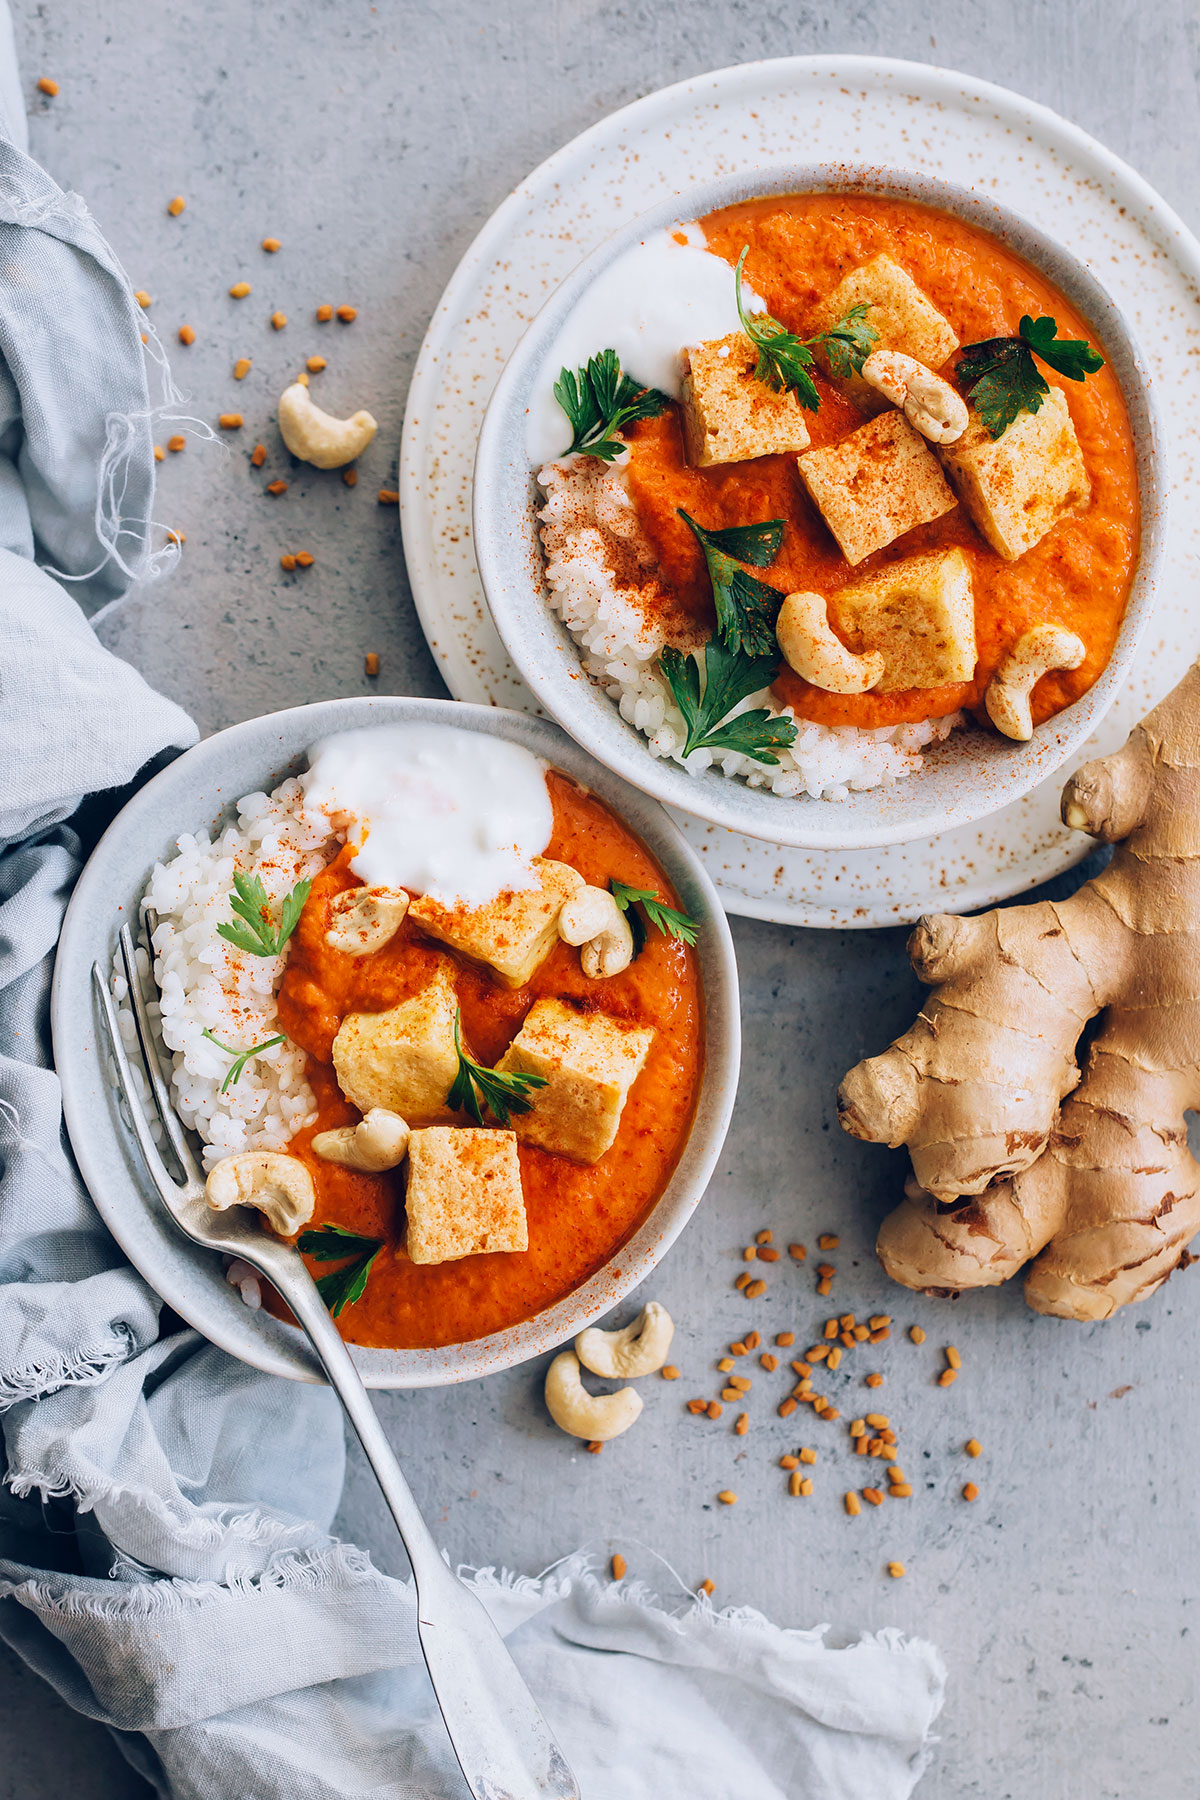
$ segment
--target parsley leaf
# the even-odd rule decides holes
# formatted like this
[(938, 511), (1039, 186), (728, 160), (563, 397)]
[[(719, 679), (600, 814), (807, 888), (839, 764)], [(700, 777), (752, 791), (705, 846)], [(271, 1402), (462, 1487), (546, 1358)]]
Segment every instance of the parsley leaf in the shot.
[(266, 1050), (287, 1041), (285, 1035), (277, 1034), (244, 1051), (239, 1052), (216, 1037), (212, 1031), (206, 1028), (202, 1032), (202, 1036), (234, 1058), (219, 1091), (223, 1095), (231, 1085), (236, 1085), (248, 1062)]
[(782, 538), (783, 522), (776, 520), (720, 532), (709, 532), (680, 507), (679, 514), (692, 531), (705, 554), (721, 638), (730, 649), (743, 650), (750, 656), (767, 656), (776, 648), (774, 625), (784, 596), (777, 590), (740, 569), (725, 548), (731, 537), (740, 545), (749, 544), (758, 567), (775, 555)]
[(738, 752), (769, 766), (779, 762), (773, 751), (791, 746), (797, 735), (794, 723), (763, 708), (752, 709), (730, 720), (727, 716), (743, 699), (769, 685), (779, 670), (776, 657), (749, 657), (744, 651), (727, 649), (714, 638), (705, 646), (705, 681), (702, 695), (699, 664), (694, 656), (667, 645), (657, 661), (685, 721), (687, 732), (683, 753), (685, 757), (698, 748)]
[(610, 882), (610, 890), (620, 910), (627, 915), (635, 937), (635, 955), (639, 954), (645, 940), (643, 928), (641, 944), (637, 940), (638, 914), (630, 909), (640, 904), (650, 925), (665, 935), (669, 935), (690, 946), (696, 943), (699, 929), (695, 921), (681, 911), (665, 904), (657, 891), (637, 889), (613, 878)]
[(777, 391), (791, 388), (806, 411), (818, 411), (821, 397), (809, 372), (814, 364), (813, 348), (821, 346), (825, 351), (830, 374), (842, 378), (860, 372), (864, 361), (878, 342), (878, 333), (864, 321), (870, 303), (859, 303), (829, 328), (803, 341), (768, 314), (748, 315), (743, 304), (742, 274), (749, 247), (745, 246), (735, 267), (735, 299), (742, 328), (759, 353), (754, 377)]
[(641, 388), (622, 372), (616, 351), (609, 348), (591, 358), (584, 368), (573, 372), (564, 368), (554, 386), (554, 394), (571, 424), (573, 435), (567, 454), (580, 453), (611, 462), (627, 448), (614, 434), (631, 422), (660, 415), (670, 403), (669, 396), (653, 388)]
[(332, 1316), (338, 1318), (344, 1308), (360, 1299), (365, 1289), (373, 1263), (383, 1246), (383, 1240), (365, 1237), (332, 1224), (302, 1233), (296, 1247), (319, 1262), (341, 1261), (350, 1258), (345, 1267), (319, 1277), (316, 1286)]
[(785, 523), (782, 519), (768, 520), (745, 525), (714, 529), (700, 527), (681, 509), (677, 509), (706, 549), (711, 548), (733, 558), (756, 567), (767, 567), (775, 560), (781, 545)]
[(528, 1112), (533, 1104), (527, 1094), (547, 1084), (547, 1077), (519, 1071), (500, 1071), (478, 1064), (465, 1053), (461, 1041), (461, 1009), (456, 1009), (454, 1029), (455, 1044), (458, 1057), (458, 1071), (448, 1096), (448, 1104), (452, 1110), (466, 1110), (478, 1126), (484, 1124), (483, 1109), (485, 1104), (501, 1128), (508, 1126), (511, 1114)]
[(1018, 337), (992, 339), (964, 347), (955, 371), (967, 386), (967, 394), (993, 440), (999, 438), (1023, 410), (1036, 415), (1050, 390), (1034, 359), (1034, 353), (1065, 378), (1080, 382), (1103, 365), (1104, 360), (1086, 340), (1057, 339), (1057, 322), (1051, 318), (1034, 319), (1025, 314), (1020, 321)]
[(247, 953), (263, 957), (279, 955), (295, 929), (311, 889), (311, 880), (300, 881), (282, 901), (278, 927), (272, 923), (269, 897), (258, 874), (248, 877), (239, 870), (233, 874), (234, 894), (230, 896), (231, 911), (236, 915), (235, 922), (217, 925), (218, 935)]

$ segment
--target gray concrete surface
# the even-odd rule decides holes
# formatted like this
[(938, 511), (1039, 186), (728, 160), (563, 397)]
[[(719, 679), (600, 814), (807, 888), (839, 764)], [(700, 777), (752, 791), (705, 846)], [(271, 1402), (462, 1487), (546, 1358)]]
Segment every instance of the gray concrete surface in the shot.
[[(745, 990), (746, 1059), (740, 1113), (709, 1198), (652, 1285), (680, 1322), (681, 1388), (653, 1387), (640, 1428), (597, 1458), (579, 1454), (546, 1423), (534, 1368), (456, 1391), (384, 1398), (381, 1410), (452, 1556), (534, 1571), (578, 1545), (621, 1538), (634, 1571), (656, 1578), (655, 1550), (690, 1584), (711, 1575), (721, 1600), (756, 1605), (794, 1626), (828, 1620), (839, 1637), (891, 1623), (936, 1639), (950, 1664), (949, 1696), (924, 1800), (1194, 1800), (1200, 1789), (1196, 1743), (1197, 1457), (1194, 1413), (1200, 1322), (1195, 1274), (1103, 1328), (1078, 1328), (1029, 1316), (1016, 1289), (939, 1306), (889, 1288), (871, 1258), (873, 1229), (899, 1181), (894, 1160), (843, 1139), (833, 1118), (832, 1091), (845, 1066), (907, 1022), (915, 998), (898, 933), (828, 936), (741, 922), (735, 927)], [(387, 689), (440, 692), (409, 602), (395, 512), (376, 505), (375, 489), (392, 483), (406, 384), (429, 311), (473, 232), (528, 167), (609, 109), (673, 79), (727, 63), (792, 52), (859, 50), (937, 61), (1013, 86), (1067, 113), (1136, 164), (1194, 224), (1200, 22), (1183, 0), (1022, 1), (1003, 8), (946, 0), (833, 8), (759, 0), (596, 3), (591, 0), (256, 6), (237, 0), (91, 0), (85, 5), (15, 4), (35, 155), (89, 200), (168, 337), (186, 319), (198, 341), (172, 358), (203, 417), (237, 404), (256, 436), (300, 348), (328, 355), (330, 400), (370, 404), (382, 424), (357, 490), (303, 476), (280, 503), (264, 499), (243, 455), (194, 445), (163, 467), (159, 516), (188, 534), (184, 566), (102, 627), (106, 640), (213, 729), (262, 710), (364, 689), (363, 651), (379, 650)], [(747, 1438), (682, 1413), (683, 1396), (712, 1389), (712, 1358), (739, 1331), (794, 1329), (806, 1344), (826, 1311), (807, 1272), (781, 1262), (763, 1302), (749, 1307), (732, 1288), (746, 1234), (769, 1224), (784, 1241), (839, 1230), (837, 1304), (927, 1326), (923, 1350), (897, 1335), (877, 1359), (917, 1496), (851, 1522), (836, 1497), (851, 1480), (835, 1430), (789, 1430), (767, 1400), (781, 1380), (758, 1376)], [(144, 1792), (105, 1739), (5, 1656), (0, 1724), (0, 1800), (115, 1800)], [(354, 1460), (340, 1523), (389, 1569), (403, 1565), (371, 1479)], [(787, 1500), (774, 1458), (806, 1435), (822, 1448), (815, 1498)], [(323, 299), (359, 306), (353, 328), (308, 326)], [(950, 1391), (935, 1386), (941, 1344), (960, 1345), (965, 1373)], [(309, 546), (319, 561), (303, 580), (280, 573), (280, 551)], [(237, 388), (228, 369), (238, 354), (255, 358), (253, 377)], [(986, 1455), (969, 1469), (960, 1446), (974, 1432)], [(243, 275), (256, 291), (239, 307), (225, 289)], [(974, 1507), (957, 1498), (968, 1472), (983, 1490)], [(280, 338), (266, 324), (277, 305), (294, 321)], [(42, 73), (62, 84), (54, 102), (33, 91)], [(285, 243), (273, 260), (256, 247), (268, 231)], [(881, 1573), (890, 1556), (909, 1565), (899, 1584)], [(163, 210), (175, 191), (189, 198), (181, 220)], [(713, 1504), (727, 1484), (742, 1496), (733, 1510)]]

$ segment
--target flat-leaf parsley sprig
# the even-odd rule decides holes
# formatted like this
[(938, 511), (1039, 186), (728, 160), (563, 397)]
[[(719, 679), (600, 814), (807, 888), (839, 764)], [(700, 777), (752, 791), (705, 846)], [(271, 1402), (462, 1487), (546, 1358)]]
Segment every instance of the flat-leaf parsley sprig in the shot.
[(830, 373), (838, 379), (861, 373), (862, 365), (877, 344), (879, 334), (866, 321), (869, 303), (858, 303), (830, 327), (806, 340), (792, 333), (768, 313), (748, 314), (743, 303), (742, 272), (750, 248), (745, 246), (735, 266), (735, 298), (741, 326), (759, 354), (754, 377), (778, 392), (790, 388), (806, 410), (817, 412), (821, 397), (809, 371), (814, 366), (814, 348), (824, 348)]
[(500, 1071), (478, 1064), (464, 1051), (461, 1040), (461, 1009), (456, 1009), (454, 1028), (455, 1045), (458, 1057), (458, 1070), (448, 1096), (448, 1105), (453, 1110), (466, 1110), (477, 1125), (484, 1125), (483, 1109), (485, 1105), (501, 1127), (508, 1127), (511, 1114), (528, 1112), (532, 1105), (529, 1093), (548, 1084), (545, 1076), (519, 1071)]
[(681, 507), (677, 512), (694, 534), (705, 555), (716, 611), (718, 632), (725, 645), (753, 657), (769, 656), (776, 650), (775, 623), (785, 595), (740, 568), (734, 558), (765, 568), (777, 556), (785, 526), (783, 520), (769, 520), (745, 526), (714, 530), (705, 529)]
[(335, 1224), (328, 1224), (301, 1234), (296, 1247), (319, 1262), (346, 1261), (346, 1266), (319, 1277), (316, 1286), (331, 1315), (337, 1318), (346, 1306), (358, 1301), (365, 1290), (373, 1264), (383, 1246), (384, 1240), (366, 1237), (349, 1231)]
[(967, 387), (967, 394), (992, 438), (998, 439), (1023, 410), (1036, 415), (1051, 390), (1034, 362), (1035, 355), (1066, 379), (1081, 382), (1104, 365), (1104, 359), (1086, 339), (1059, 339), (1057, 323), (1053, 318), (1021, 316), (1017, 336), (988, 340), (965, 346), (955, 372)]
[(228, 1088), (238, 1082), (248, 1062), (268, 1050), (287, 1041), (285, 1034), (277, 1034), (241, 1052), (226, 1044), (206, 1027), (201, 1035), (234, 1059), (221, 1085), (220, 1093), (224, 1095)]
[(247, 953), (262, 957), (279, 956), (296, 927), (311, 889), (311, 880), (302, 880), (281, 900), (278, 924), (272, 921), (270, 901), (260, 875), (247, 876), (239, 870), (233, 874), (234, 892), (230, 897), (231, 910), (237, 916), (233, 922), (217, 924), (218, 935)]
[(612, 461), (628, 447), (614, 434), (635, 421), (659, 416), (671, 402), (669, 396), (654, 388), (640, 387), (622, 371), (616, 351), (609, 347), (590, 359), (585, 367), (574, 372), (564, 368), (554, 386), (554, 394), (572, 426), (573, 437), (567, 454), (577, 453)]
[(778, 764), (777, 750), (790, 747), (798, 734), (794, 722), (758, 707), (731, 718), (727, 716), (746, 698), (770, 685), (779, 669), (777, 657), (752, 657), (740, 650), (729, 650), (715, 638), (706, 644), (704, 656), (705, 677), (702, 691), (699, 664), (694, 656), (667, 645), (657, 662), (686, 724), (684, 757), (701, 748), (720, 754), (737, 752), (766, 765)]
[(634, 956), (640, 955), (646, 940), (646, 929), (641, 916), (656, 930), (689, 946), (696, 945), (699, 928), (697, 923), (683, 912), (666, 904), (657, 890), (642, 890), (612, 878), (608, 886), (618, 907), (628, 920), (634, 940)]

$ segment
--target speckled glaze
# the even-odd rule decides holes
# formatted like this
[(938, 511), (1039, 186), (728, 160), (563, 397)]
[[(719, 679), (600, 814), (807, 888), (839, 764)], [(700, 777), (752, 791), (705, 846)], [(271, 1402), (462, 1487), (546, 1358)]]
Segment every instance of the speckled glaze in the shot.
[(296, 708), (234, 726), (191, 749), (137, 793), (106, 832), (80, 878), (67, 913), (57, 956), (52, 1001), (54, 1055), (72, 1149), (97, 1208), (129, 1259), (169, 1305), (221, 1348), (266, 1371), (304, 1380), (321, 1380), (301, 1333), (263, 1312), (251, 1313), (224, 1279), (220, 1259), (178, 1233), (147, 1179), (100, 1056), (91, 979), (92, 963), (110, 967), (119, 923), (134, 917), (152, 862), (170, 853), (180, 832), (223, 826), (237, 797), (274, 786), (304, 766), (306, 750), (319, 738), (354, 727), (415, 721), (450, 724), (522, 744), (609, 803), (653, 851), (700, 930), (698, 946), (705, 1000), (705, 1068), (690, 1137), (666, 1191), (646, 1220), (603, 1269), (565, 1299), (522, 1324), (463, 1345), (427, 1350), (353, 1349), (363, 1380), (374, 1388), (416, 1388), (469, 1380), (515, 1365), (553, 1348), (605, 1314), (648, 1275), (687, 1223), (715, 1169), (733, 1111), (740, 1061), (740, 1021), (737, 973), (729, 927), (710, 880), (661, 807), (601, 767), (547, 721), (505, 711), (411, 698), (349, 699)]
[[(882, 847), (970, 824), (1014, 802), (1049, 777), (1097, 727), (1117, 694), (1151, 611), (1165, 534), (1166, 483), (1151, 381), (1121, 312), (1077, 259), (999, 203), (928, 175), (841, 166), (791, 165), (752, 175), (731, 174), (670, 197), (614, 235), (578, 268), (548, 301), (509, 358), (484, 416), (474, 469), (473, 526), (477, 564), (492, 617), (509, 654), (537, 701), (594, 756), (655, 797), (701, 820), (781, 846), (839, 851)], [(775, 194), (840, 191), (886, 195), (938, 207), (994, 234), (1050, 278), (1088, 321), (1127, 397), (1143, 505), (1139, 561), (1113, 656), (1097, 681), (1080, 700), (1038, 728), (1029, 744), (1016, 744), (991, 731), (962, 732), (924, 755), (919, 774), (835, 801), (782, 797), (711, 770), (697, 776), (650, 753), (643, 735), (621, 715), (601, 686), (580, 676), (580, 650), (551, 609), (542, 571), (534, 471), (521, 459), (532, 392), (567, 318), (597, 277), (641, 238), (747, 199)]]
[[(520, 683), (488, 616), (464, 525), (476, 437), (489, 390), (529, 321), (582, 257), (653, 204), (686, 215), (700, 209), (682, 197), (713, 177), (734, 180), (794, 167), (797, 144), (818, 144), (827, 164), (866, 172), (885, 164), (969, 187), (977, 203), (1009, 205), (1050, 240), (1067, 242), (1129, 320), (1159, 402), (1173, 484), (1186, 485), (1198, 472), (1191, 422), (1200, 399), (1199, 246), (1174, 214), (1133, 171), (1059, 116), (993, 86), (937, 69), (873, 58), (794, 58), (721, 71), (652, 95), (591, 129), (535, 171), (496, 213), (459, 267), (430, 328), (411, 390), (401, 466), (406, 553), (424, 628), (452, 691), (463, 697), (534, 707), (538, 702)], [(813, 926), (869, 926), (905, 922), (932, 908), (963, 910), (1026, 890), (1080, 860), (1090, 842), (1065, 831), (1058, 820), (1058, 788), (1071, 766), (1118, 743), (1141, 712), (1169, 689), (1200, 643), (1200, 627), (1189, 604), (1188, 561), (1200, 547), (1198, 519), (1178, 506), (1168, 528), (1153, 624), (1102, 727), (1069, 753), (1056, 775), (983, 821), (889, 847), (851, 850), (786, 848), (680, 815), (680, 826), (704, 857), (732, 911)]]

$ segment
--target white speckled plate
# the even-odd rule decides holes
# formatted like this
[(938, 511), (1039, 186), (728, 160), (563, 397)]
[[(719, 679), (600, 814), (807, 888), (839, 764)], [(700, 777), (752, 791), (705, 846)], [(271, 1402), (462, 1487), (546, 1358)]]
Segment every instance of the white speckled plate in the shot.
[[(430, 324), (410, 390), (400, 462), (405, 554), (421, 622), (450, 689), (459, 699), (536, 710), (494, 631), (479, 584), (470, 533), (472, 463), (483, 410), (503, 364), (546, 297), (583, 257), (620, 226), (661, 200), (713, 175), (793, 163), (803, 145), (818, 146), (822, 162), (899, 166), (944, 177), (1010, 204), (1049, 235), (1065, 238), (1122, 307), (1156, 377), (1174, 489), (1192, 492), (1200, 469), (1193, 420), (1200, 415), (1200, 243), (1137, 173), (1069, 122), (1015, 94), (949, 71), (874, 57), (789, 58), (719, 71), (658, 92), (600, 122), (545, 162), (498, 208), (457, 269)], [(918, 842), (852, 852), (775, 847), (676, 813), (676, 820), (703, 857), (729, 911), (807, 926), (862, 927), (908, 922), (927, 910), (968, 910), (1021, 892), (1075, 864), (1093, 844), (1064, 830), (1058, 819), (1058, 792), (1071, 767), (1119, 743), (1136, 718), (1169, 689), (1200, 648), (1200, 613), (1191, 602), (1200, 541), (1200, 511), (1173, 507), (1156, 611), (1126, 686), (1096, 735), (1045, 786), (984, 821)]]

